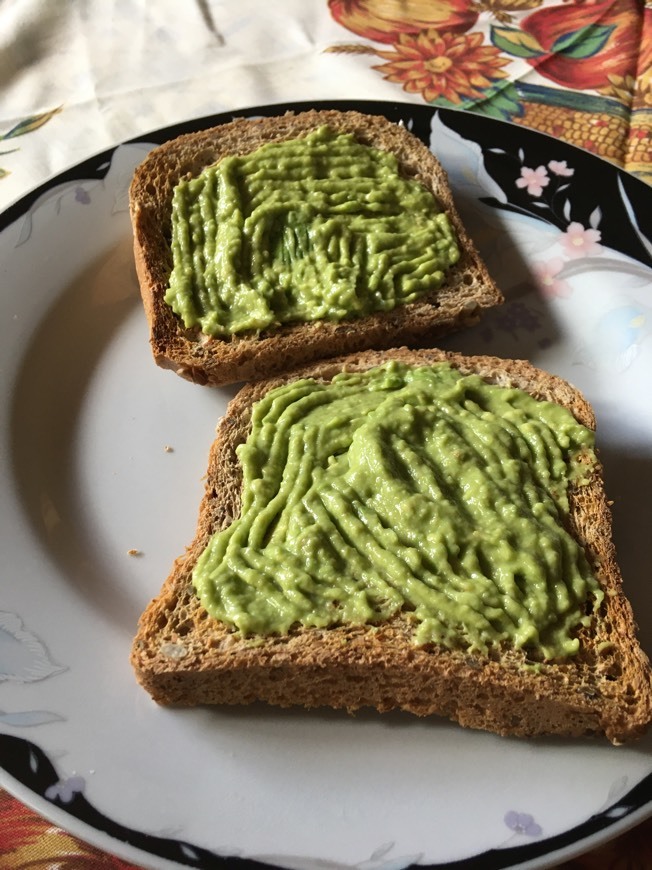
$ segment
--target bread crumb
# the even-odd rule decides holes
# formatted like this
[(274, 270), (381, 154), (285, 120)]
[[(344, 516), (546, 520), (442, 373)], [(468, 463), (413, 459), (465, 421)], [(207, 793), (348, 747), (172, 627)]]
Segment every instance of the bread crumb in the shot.
[(127, 551), (127, 555), (134, 557), (143, 555), (141, 551), (137, 549), (133, 548), (132, 548)]
[(174, 448), (170, 445), (165, 445), (164, 447), (164, 451), (167, 453), (171, 453), (174, 452)]
[(160, 646), (160, 652), (164, 657), (175, 660), (185, 657), (187, 654), (187, 650), (185, 646), (180, 643), (166, 642)]

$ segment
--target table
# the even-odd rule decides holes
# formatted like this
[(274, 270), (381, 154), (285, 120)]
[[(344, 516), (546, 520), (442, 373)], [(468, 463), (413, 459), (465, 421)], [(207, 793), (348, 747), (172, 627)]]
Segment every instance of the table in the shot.
[[(311, 4), (295, 0), (260, 5), (256, 0), (204, 0), (183, 4), (172, 1), (118, 0), (110, 4), (94, 0), (60, 3), (43, 0), (10, 0), (0, 6), (0, 83), (0, 207), (4, 207), (53, 175), (121, 141), (190, 118), (264, 103), (354, 98), (427, 103), (485, 114), (538, 130), (591, 151), (652, 184), (652, 3), (638, 0), (440, 0), (320, 0)], [(132, 865), (103, 854), (43, 820), (8, 794), (0, 791), (0, 867), (103, 866), (124, 870)], [(652, 864), (652, 820), (595, 851), (561, 865), (568, 869)]]
[[(0, 791), (0, 869), (5, 870), (24, 870), (28, 868), (69, 867), (110, 868), (114, 870), (137, 870), (137, 866), (101, 852), (49, 823), (28, 810), (13, 797)], [(577, 858), (558, 865), (558, 870), (619, 870), (623, 868), (642, 868), (650, 866), (652, 855), (652, 818), (614, 840)]]
[(428, 102), (487, 114), (549, 133), (609, 159), (647, 181), (652, 181), (652, 6), (637, 0), (606, 0), (557, 3), (550, 0), (407, 0), (403, 4), (386, 0), (325, 0), (310, 4), (289, 0), (262, 10), (255, 0), (185, 3), (183, 11), (171, 0), (150, 5), (134, 0), (105, 4), (95, 0), (51, 4), (41, 0), (14, 0), (0, 9), (3, 85), (0, 119), (0, 203), (2, 207), (46, 178), (117, 142), (182, 120), (236, 108), (274, 102), (346, 98)]

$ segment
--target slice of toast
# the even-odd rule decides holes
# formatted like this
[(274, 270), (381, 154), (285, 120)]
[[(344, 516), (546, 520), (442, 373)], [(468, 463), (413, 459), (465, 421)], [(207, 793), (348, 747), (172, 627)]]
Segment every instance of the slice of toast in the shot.
[[(196, 383), (218, 385), (266, 377), (292, 367), (337, 354), (373, 348), (422, 343), (426, 339), (476, 322), (482, 310), (504, 301), (456, 211), (445, 171), (426, 146), (404, 128), (380, 116), (325, 110), (258, 119), (239, 119), (206, 131), (182, 136), (154, 149), (136, 171), (130, 189), (130, 207), (133, 229), (136, 267), (144, 306), (150, 329), (150, 342), (156, 363)], [(322, 320), (284, 324), (258, 332), (249, 332), (224, 338), (204, 336), (198, 329), (188, 329), (164, 300), (172, 268), (171, 239), (171, 206), (173, 190), (180, 180), (194, 176), (227, 156), (251, 153), (266, 143), (299, 138), (325, 125), (337, 132), (352, 133), (358, 142), (395, 154), (402, 176), (417, 180), (435, 196), (455, 231), (461, 251), (460, 260), (447, 271), (442, 285), (416, 301), (396, 306), (393, 310), (339, 321)]]
[(327, 382), (341, 371), (364, 371), (394, 359), (409, 365), (426, 365), (446, 361), (464, 374), (474, 373), (490, 383), (523, 389), (536, 399), (549, 400), (566, 407), (583, 426), (594, 429), (594, 414), (583, 396), (569, 384), (522, 361), (507, 361), (485, 356), (467, 357), (442, 351), (401, 349), (369, 351), (324, 361), (281, 377), (245, 386), (229, 405), (212, 448), (195, 539), (174, 567), (160, 594), (142, 615), (132, 651), (132, 663), (139, 681), (158, 703), (171, 705), (246, 704), (259, 700), (278, 705), (328, 706), (353, 711), (368, 705), (382, 712), (399, 708), (419, 715), (438, 714), (468, 726), (516, 736), (604, 734), (616, 744), (643, 734), (652, 717), (652, 694), (649, 662), (637, 642), (631, 606), (623, 594), (611, 532), (611, 518), (598, 462), (583, 482), (570, 485), (567, 530), (583, 549), (604, 597), (587, 624), (578, 630), (579, 651), (570, 657), (533, 666), (524, 650), (502, 645), (481, 653), (434, 644), (416, 645), (413, 639), (414, 624), (403, 611), (376, 626), (344, 624), (326, 628), (292, 627), (288, 633), (248, 638), (208, 614), (193, 591), (192, 570), (214, 532), (224, 529), (239, 516), (242, 478), (236, 447), (246, 440), (251, 424), (252, 405), (274, 387), (303, 376)]

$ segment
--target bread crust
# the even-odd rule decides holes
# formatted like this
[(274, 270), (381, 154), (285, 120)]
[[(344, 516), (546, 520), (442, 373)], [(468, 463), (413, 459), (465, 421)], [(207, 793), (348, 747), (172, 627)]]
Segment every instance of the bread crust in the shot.
[[(277, 117), (236, 120), (208, 130), (182, 136), (154, 149), (136, 171), (129, 191), (137, 275), (150, 331), (150, 342), (155, 362), (196, 383), (218, 385), (267, 377), (288, 368), (338, 354), (370, 348), (385, 348), (403, 344), (420, 344), (425, 340), (477, 322), (482, 310), (500, 304), (504, 299), (490, 276), (455, 207), (445, 171), (427, 147), (403, 127), (378, 116), (328, 110), (290, 113)], [(447, 272), (443, 285), (417, 301), (399, 306), (392, 311), (336, 322), (322, 320), (309, 323), (285, 324), (268, 330), (224, 338), (211, 338), (187, 328), (164, 300), (173, 263), (170, 247), (172, 190), (181, 179), (194, 176), (226, 156), (248, 154), (268, 142), (298, 138), (326, 124), (338, 131), (352, 133), (358, 141), (396, 154), (402, 175), (417, 180), (430, 190), (447, 213), (457, 235), (461, 251), (460, 261)]]
[(579, 630), (580, 652), (570, 660), (530, 667), (523, 651), (495, 649), (487, 656), (430, 645), (418, 647), (411, 640), (413, 626), (401, 614), (378, 626), (341, 626), (324, 629), (296, 628), (286, 636), (246, 639), (209, 615), (201, 606), (192, 586), (192, 568), (214, 532), (226, 527), (239, 515), (242, 474), (234, 449), (248, 437), (252, 404), (269, 390), (299, 376), (329, 381), (339, 371), (362, 371), (391, 360), (420, 365), (446, 361), (464, 373), (476, 373), (491, 383), (522, 388), (538, 399), (551, 400), (568, 408), (581, 424), (595, 429), (594, 412), (579, 391), (563, 380), (535, 368), (530, 363), (485, 356), (468, 357), (444, 351), (401, 348), (385, 351), (369, 351), (331, 359), (244, 387), (229, 404), (211, 451), (195, 539), (175, 564), (158, 597), (150, 603), (141, 618), (130, 657), (138, 680), (158, 703), (184, 706), (202, 704), (246, 704), (259, 700), (282, 706), (329, 706), (353, 711), (370, 705), (381, 712), (398, 708), (419, 715), (438, 714), (466, 726), (514, 736), (603, 734), (614, 743), (626, 742), (644, 733), (652, 718), (652, 690), (649, 661), (638, 644), (631, 607), (624, 595), (611, 532), (611, 516), (598, 463), (585, 486), (571, 488), (568, 529), (585, 550), (596, 577), (606, 595), (590, 626)]

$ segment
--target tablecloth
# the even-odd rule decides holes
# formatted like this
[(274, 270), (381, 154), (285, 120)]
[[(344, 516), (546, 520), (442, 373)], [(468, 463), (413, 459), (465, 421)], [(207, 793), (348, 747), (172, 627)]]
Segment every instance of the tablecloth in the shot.
[[(317, 0), (278, 0), (264, 4), (255, 0), (72, 0), (3, 0), (0, 11), (0, 209), (64, 169), (119, 142), (180, 121), (238, 108), (270, 103), (354, 98), (425, 103), (479, 113), (536, 129), (589, 150), (652, 184), (652, 3), (635, 0)], [(101, 867), (126, 868), (130, 865), (94, 849), (43, 820), (5, 792), (0, 792), (0, 868)], [(652, 867), (652, 822), (646, 822), (608, 845), (563, 865), (567, 868)]]
[(44, 0), (5, 0), (0, 7), (0, 207), (62, 169), (124, 139), (192, 117), (263, 103), (342, 98), (427, 102), (486, 114), (538, 129), (588, 149), (652, 182), (652, 5), (636, 0), (607, 0), (559, 3), (554, 0), (411, 0), (284, 0), (263, 5), (255, 0), (198, 0), (186, 2), (134, 0), (51, 2)]

